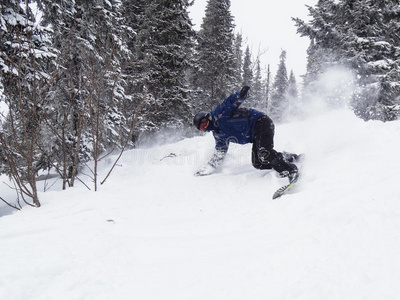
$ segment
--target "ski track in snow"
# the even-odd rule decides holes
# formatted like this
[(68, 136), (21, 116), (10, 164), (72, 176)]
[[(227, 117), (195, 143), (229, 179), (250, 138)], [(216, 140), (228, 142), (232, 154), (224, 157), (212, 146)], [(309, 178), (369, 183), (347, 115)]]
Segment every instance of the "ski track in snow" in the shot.
[[(398, 299), (400, 272), (400, 194), (397, 189), (400, 165), (399, 146), (400, 121), (384, 123), (357, 119), (349, 110), (337, 110), (303, 120), (276, 126), (275, 149), (307, 154), (302, 166), (302, 177), (292, 191), (278, 200), (271, 200), (273, 192), (287, 181), (272, 171), (259, 171), (250, 166), (251, 145), (232, 145), (223, 166), (213, 176), (195, 177), (194, 173), (212, 154), (214, 143), (212, 135), (187, 139), (171, 145), (127, 151), (107, 182), (95, 193), (80, 185), (61, 192), (59, 182), (49, 191), (40, 193), (41, 208), (24, 207), (22, 211), (11, 213), (8, 207), (0, 203), (0, 299), (286, 299)], [(109, 159), (101, 164), (100, 179), (104, 177), (113, 162)], [(12, 199), (13, 194), (4, 184), (0, 189), (2, 198)]]

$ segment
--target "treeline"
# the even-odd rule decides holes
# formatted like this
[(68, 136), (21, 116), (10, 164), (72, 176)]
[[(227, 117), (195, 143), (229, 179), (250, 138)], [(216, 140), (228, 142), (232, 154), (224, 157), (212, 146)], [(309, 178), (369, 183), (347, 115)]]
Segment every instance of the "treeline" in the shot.
[(305, 22), (297, 18), (294, 19), (299, 33), (310, 38), (311, 42), (308, 51), (308, 59), (307, 72), (304, 78), (305, 89), (318, 92), (318, 88), (315, 84), (318, 75), (333, 67), (344, 67), (353, 71), (356, 76), (356, 88), (353, 94), (351, 105), (357, 115), (365, 120), (375, 119), (384, 121), (397, 120), (400, 115), (400, 5), (398, 0), (324, 0), (318, 2), (315, 7), (309, 7), (310, 22)]
[[(232, 92), (244, 85), (252, 86), (251, 106), (267, 111), (275, 121), (285, 120), (290, 107), (298, 98), (296, 79), (293, 73), (288, 74), (285, 63), (286, 52), (282, 51), (277, 72), (273, 77), (269, 67), (261, 66), (259, 55), (255, 55), (243, 43), (243, 36), (234, 33), (234, 19), (230, 12), (230, 0), (209, 0), (200, 30), (195, 32), (188, 13), (190, 0), (24, 0), (2, 0), (0, 12), (0, 98), (4, 113), (1, 117), (0, 140), (0, 172), (9, 175), (18, 193), (18, 200), (34, 206), (40, 206), (36, 182), (38, 171), (53, 169), (62, 179), (62, 188), (72, 187), (78, 178), (78, 171), (89, 162), (95, 191), (101, 181), (97, 174), (97, 163), (110, 154), (134, 146), (140, 140), (151, 140), (155, 133), (173, 131), (185, 136), (192, 134), (191, 121), (194, 111), (211, 109)], [(364, 118), (394, 119), (398, 110), (399, 7), (392, 1), (320, 1), (315, 8), (309, 8), (313, 20), (308, 23), (296, 19), (299, 32), (310, 37), (309, 62), (305, 82), (306, 88), (312, 88), (314, 79), (328, 67), (337, 64), (345, 64), (358, 71), (360, 88), (355, 96), (354, 107), (357, 113)], [(376, 8), (376, 14), (359, 12), (360, 6), (364, 9)]]

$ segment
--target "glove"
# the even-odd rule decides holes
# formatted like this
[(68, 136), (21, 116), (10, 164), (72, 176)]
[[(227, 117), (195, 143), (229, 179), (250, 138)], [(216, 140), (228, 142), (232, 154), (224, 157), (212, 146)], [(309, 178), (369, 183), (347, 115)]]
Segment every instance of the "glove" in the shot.
[(197, 176), (204, 176), (211, 175), (215, 170), (215, 168), (208, 164), (201, 169), (197, 171), (194, 175)]
[(247, 98), (247, 95), (250, 88), (249, 86), (246, 86), (242, 87), (242, 88), (239, 94), (239, 97), (244, 100), (245, 99)]
[(224, 159), (227, 152), (226, 151), (222, 151), (216, 150), (214, 153), (213, 157), (210, 160), (207, 165), (204, 166), (193, 175), (198, 176), (205, 176), (213, 174), (218, 166), (221, 164)]

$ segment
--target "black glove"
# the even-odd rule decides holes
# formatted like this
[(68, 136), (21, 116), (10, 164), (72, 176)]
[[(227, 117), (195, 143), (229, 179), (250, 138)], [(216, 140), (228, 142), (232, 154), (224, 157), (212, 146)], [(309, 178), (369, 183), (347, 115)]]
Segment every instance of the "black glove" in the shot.
[(241, 90), (239, 94), (239, 97), (244, 100), (245, 99), (247, 98), (247, 95), (250, 88), (249, 86), (244, 86)]

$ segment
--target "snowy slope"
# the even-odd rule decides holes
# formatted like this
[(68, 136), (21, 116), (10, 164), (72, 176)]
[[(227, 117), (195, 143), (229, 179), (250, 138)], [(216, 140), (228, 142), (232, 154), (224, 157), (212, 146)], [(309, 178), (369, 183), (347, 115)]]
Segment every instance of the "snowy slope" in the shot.
[[(0, 206), (0, 299), (205, 299), (398, 299), (400, 292), (400, 195), (398, 187), (400, 163), (400, 121), (387, 123), (362, 121), (346, 110), (336, 110), (276, 127), (276, 149), (306, 153), (302, 179), (292, 193), (277, 200), (271, 200), (272, 193), (286, 181), (277, 177), (275, 172), (254, 170), (250, 162), (251, 145), (232, 145), (224, 165), (215, 175), (199, 178), (192, 175), (211, 155), (214, 141), (211, 135), (189, 139), (165, 146), (126, 152), (116, 170), (98, 192), (88, 191), (83, 185), (61, 192), (59, 182), (40, 196), (42, 207), (38, 209), (26, 207), (12, 215), (4, 205)], [(101, 179), (106, 175), (112, 159), (102, 164)], [(9, 197), (12, 193), (2, 184), (0, 195)]]

